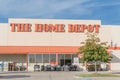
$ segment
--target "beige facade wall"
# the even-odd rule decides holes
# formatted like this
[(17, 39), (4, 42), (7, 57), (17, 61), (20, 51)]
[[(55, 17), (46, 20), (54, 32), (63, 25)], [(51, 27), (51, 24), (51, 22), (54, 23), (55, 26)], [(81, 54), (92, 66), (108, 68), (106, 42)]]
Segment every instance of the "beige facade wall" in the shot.
[(108, 45), (110, 45), (111, 41), (111, 27), (106, 27), (108, 26), (101, 25), (99, 34), (98, 35), (99, 39), (100, 37), (101, 42), (108, 42)]
[(120, 36), (119, 38), (120, 30), (120, 25), (113, 25), (115, 26), (110, 26), (111, 28), (111, 35), (113, 43), (113, 47), (114, 46), (120, 47)]
[[(120, 40), (119, 36), (118, 36), (120, 32), (119, 29), (120, 31), (120, 26), (118, 25), (101, 25), (101, 20), (56, 20), (40, 19), (9, 19), (9, 23), (8, 24), (6, 23), (0, 23), (0, 46), (80, 46), (80, 42), (83, 42), (86, 38), (85, 33), (69, 33), (67, 30), (68, 27), (67, 26), (68, 24), (98, 24), (102, 26), (100, 26), (99, 30), (99, 34), (98, 35), (100, 38), (102, 42), (108, 42), (109, 45), (111, 41), (113, 41), (113, 45), (115, 45), (120, 46)], [(67, 31), (65, 32), (60, 33), (58, 32), (59, 33), (53, 32), (34, 32), (35, 27), (34, 24), (37, 24), (35, 23), (42, 24), (64, 24), (66, 25), (65, 30)], [(32, 32), (11, 32), (10, 22), (11, 23), (29, 23), (33, 25), (32, 27)]]
[(113, 56), (111, 63), (111, 70), (120, 70), (120, 50), (112, 50), (111, 53), (112, 58)]
[(9, 28), (8, 23), (0, 23), (0, 46), (6, 46), (8, 42), (8, 34)]
[[(99, 20), (56, 20), (40, 19), (9, 19), (9, 23), (7, 24), (0, 24), (0, 34), (1, 32), (0, 37), (1, 38), (0, 45), (2, 46), (6, 45), (11, 46), (80, 46), (80, 43), (84, 41), (86, 38), (85, 33), (87, 32), (83, 33), (70, 33), (67, 31), (68, 29), (67, 25), (70, 24), (87, 24), (85, 25), (92, 24), (98, 24), (100, 25), (99, 32), (98, 36), (99, 36), (102, 42), (108, 42), (109, 45), (112, 39), (113, 40), (117, 42), (119, 42), (119, 38), (118, 40), (116, 40), (117, 38), (115, 36), (119, 31), (118, 32), (119, 28), (118, 26), (117, 29), (113, 29), (114, 27), (114, 26), (101, 25), (101, 24), (101, 21)], [(59, 33), (53, 32), (34, 32), (35, 26), (34, 26), (36, 23), (41, 24), (64, 24), (66, 25), (65, 29), (66, 31), (61, 33), (57, 32)], [(10, 22), (11, 23), (29, 23), (33, 25), (32, 28), (32, 32), (11, 32)], [(113, 38), (114, 36), (115, 38)]]
[[(23, 45), (28, 46), (80, 46), (80, 42), (84, 41), (86, 37), (85, 38), (85, 33), (70, 33), (67, 31), (68, 29), (67, 25), (70, 24), (87, 24), (85, 25), (92, 24), (97, 24), (101, 25), (101, 21), (99, 20), (50, 20), (46, 19), (48, 20), (44, 19), (46, 20), (42, 19), (9, 19), (9, 24), (10, 26), (10, 23), (28, 23), (32, 24), (32, 32), (11, 32), (10, 27), (9, 27), (9, 31), (7, 32), (9, 32), (8, 39), (8, 45), (19, 46), (17, 45), (21, 46), (25, 46)], [(34, 32), (35, 26), (34, 26), (36, 23), (41, 24), (65, 24), (65, 28), (66, 32), (59, 33), (58, 31), (58, 33), (54, 32)]]

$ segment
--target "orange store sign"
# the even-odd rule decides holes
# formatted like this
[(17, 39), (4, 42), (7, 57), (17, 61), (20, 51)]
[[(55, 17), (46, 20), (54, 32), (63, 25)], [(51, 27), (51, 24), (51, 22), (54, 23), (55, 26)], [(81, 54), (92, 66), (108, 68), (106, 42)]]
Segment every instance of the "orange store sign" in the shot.
[[(66, 31), (71, 32), (76, 32), (80, 33), (81, 32), (82, 33), (86, 31), (88, 32), (92, 32), (99, 33), (99, 31), (100, 25), (96, 24), (92, 25), (94, 24), (85, 25), (87, 24), (68, 24), (67, 26), (64, 24), (36, 24), (34, 25), (30, 24), (26, 24), (22, 23), (20, 24), (16, 23), (12, 23), (10, 24), (11, 28), (11, 32), (32, 32), (30, 31), (38, 32), (65, 32), (65, 30), (66, 32), (65, 27), (69, 27), (67, 28), (68, 30)], [(34, 30), (32, 30), (32, 27), (34, 27)]]

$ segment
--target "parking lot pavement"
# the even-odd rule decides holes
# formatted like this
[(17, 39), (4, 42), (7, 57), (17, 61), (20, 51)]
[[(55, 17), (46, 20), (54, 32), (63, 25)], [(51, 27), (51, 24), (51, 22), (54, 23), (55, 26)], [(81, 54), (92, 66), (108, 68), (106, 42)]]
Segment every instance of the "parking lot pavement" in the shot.
[(16, 72), (12, 72), (10, 73), (6, 73), (0, 74), (0, 79), (3, 80), (78, 80), (74, 78), (74, 75), (78, 73), (79, 72), (33, 72), (23, 73), (19, 72), (15, 73)]
[[(6, 73), (0, 74), (0, 80), (80, 80), (80, 78), (74, 76), (77, 74), (81, 73), (82, 74), (86, 72), (78, 72), (72, 71), (74, 72), (27, 72), (29, 73), (24, 72), (20, 72), (14, 73), (16, 72)], [(120, 80), (120, 78), (90, 78), (90, 80)], [(83, 80), (87, 80), (89, 79), (85, 79)]]

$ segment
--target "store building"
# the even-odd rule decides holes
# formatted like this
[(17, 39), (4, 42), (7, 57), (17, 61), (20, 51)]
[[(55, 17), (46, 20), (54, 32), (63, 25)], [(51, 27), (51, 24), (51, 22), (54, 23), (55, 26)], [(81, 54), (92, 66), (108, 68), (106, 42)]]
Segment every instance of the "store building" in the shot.
[[(119, 36), (120, 32), (120, 26), (112, 25), (101, 25), (101, 21), (99, 20), (65, 20), (45, 19), (16, 19), (10, 18), (8, 21), (8, 23), (0, 23), (0, 63), (6, 62), (12, 62), (17, 64), (18, 65), (25, 65), (27, 69), (27, 71), (33, 71), (34, 68), (33, 68), (35, 64), (44, 65), (49, 65), (47, 64), (56, 65), (63, 65), (69, 63), (75, 63), (75, 59), (78, 57), (80, 57), (80, 54), (79, 56), (76, 54), (78, 50), (78, 49), (81, 45), (80, 43), (84, 41), (85, 41), (86, 37), (85, 33), (90, 32), (98, 33), (98, 35), (100, 38), (102, 42), (107, 42), (110, 46), (108, 50), (108, 52), (114, 57), (109, 65), (110, 66), (110, 70), (120, 70), (120, 40)], [(85, 67), (83, 66), (79, 66), (83, 68)], [(7, 68), (6, 71), (8, 71)]]

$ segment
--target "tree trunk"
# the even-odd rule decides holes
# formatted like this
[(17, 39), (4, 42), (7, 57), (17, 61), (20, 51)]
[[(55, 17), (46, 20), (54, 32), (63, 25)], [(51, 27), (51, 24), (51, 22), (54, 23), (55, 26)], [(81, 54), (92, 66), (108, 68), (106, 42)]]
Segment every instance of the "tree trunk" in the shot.
[(85, 66), (87, 72), (88, 70), (87, 65), (87, 61), (85, 61)]
[(95, 74), (97, 71), (97, 61), (95, 61)]

